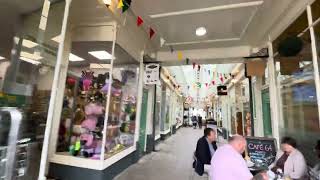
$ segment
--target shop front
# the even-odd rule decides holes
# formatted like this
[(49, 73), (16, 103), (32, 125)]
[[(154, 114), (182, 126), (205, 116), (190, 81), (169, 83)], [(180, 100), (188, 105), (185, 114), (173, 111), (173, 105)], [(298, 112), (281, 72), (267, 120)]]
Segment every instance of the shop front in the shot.
[[(87, 15), (83, 22), (78, 20), (79, 4), (75, 1), (70, 10), (68, 25), (64, 39), (60, 42), (64, 44), (63, 55), (57, 88), (57, 94), (54, 104), (54, 111), (48, 155), (49, 163), (48, 171), (49, 177), (57, 179), (111, 179), (126, 168), (137, 161), (144, 152), (145, 142), (140, 141), (143, 133), (142, 129), (143, 124), (140, 118), (144, 113), (140, 110), (144, 107), (143, 96), (143, 75), (144, 71), (143, 60), (144, 55), (151, 51), (149, 45), (145, 46), (146, 41), (151, 43), (146, 34), (133, 24), (134, 17), (128, 16), (123, 24), (123, 17), (115, 12), (110, 15), (112, 7), (107, 8), (98, 1), (92, 2), (86, 2), (87, 7), (81, 12)], [(133, 40), (127, 29), (135, 30), (137, 39)], [(95, 15), (90, 14), (90, 7), (96, 11)], [(103, 17), (103, 22), (100, 21), (98, 17)], [(113, 20), (109, 16), (114, 16)]]
[[(276, 70), (276, 81), (278, 88), (278, 95), (277, 101), (280, 105), (279, 129), (273, 128), (273, 131), (279, 131), (280, 138), (284, 136), (290, 136), (295, 138), (301, 146), (299, 147), (310, 165), (314, 165), (317, 161), (316, 155), (314, 154), (313, 149), (319, 137), (320, 128), (319, 115), (319, 87), (319, 71), (318, 67), (319, 57), (319, 46), (316, 46), (319, 38), (319, 9), (316, 7), (319, 7), (320, 1), (315, 1), (312, 5), (303, 11), (299, 17), (295, 19), (278, 38), (274, 40), (272, 44), (274, 51), (274, 58)], [(296, 49), (289, 49), (295, 45)]]

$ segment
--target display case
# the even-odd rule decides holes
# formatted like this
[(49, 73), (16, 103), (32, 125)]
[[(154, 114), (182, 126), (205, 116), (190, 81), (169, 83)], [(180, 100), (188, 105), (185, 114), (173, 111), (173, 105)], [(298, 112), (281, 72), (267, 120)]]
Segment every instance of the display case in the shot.
[[(69, 59), (64, 61), (65, 67), (62, 71), (66, 74), (59, 86), (57, 106), (55, 119), (59, 122), (53, 125), (56, 130), (55, 134), (52, 138), (54, 145), (55, 152), (51, 155), (50, 162), (55, 165), (54, 167), (64, 168), (65, 165), (80, 168), (96, 170), (103, 170), (124, 158), (136, 150), (136, 119), (139, 76), (139, 63), (121, 46), (113, 39), (113, 41), (96, 41), (96, 34), (89, 33), (83, 36), (81, 32), (91, 32), (92, 28), (83, 27), (75, 30), (70, 38), (70, 42), (66, 42), (71, 44)], [(115, 37), (108, 37), (108, 35), (115, 35), (115, 22), (110, 22), (110, 26), (96, 27), (100, 30), (103, 30), (109, 40)], [(99, 40), (105, 38), (99, 36)]]

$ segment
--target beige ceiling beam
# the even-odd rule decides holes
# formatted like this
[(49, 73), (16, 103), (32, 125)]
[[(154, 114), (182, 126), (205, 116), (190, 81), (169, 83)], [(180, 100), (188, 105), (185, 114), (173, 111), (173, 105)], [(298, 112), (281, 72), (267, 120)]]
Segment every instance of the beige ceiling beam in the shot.
[[(250, 55), (251, 51), (251, 47), (249, 46), (233, 46), (235, 47), (214, 48), (203, 49), (185, 50), (180, 51), (183, 55), (183, 59), (188, 58), (193, 62), (206, 60), (225, 59), (232, 59), (246, 57)], [(163, 62), (176, 62), (174, 61), (180, 62), (177, 55), (177, 52), (163, 51), (161, 51), (157, 53), (157, 57), (158, 61)]]
[(182, 45), (197, 44), (209, 43), (220, 42), (238, 41), (242, 40), (239, 38), (226, 38), (224, 39), (217, 39), (207, 40), (195, 41), (183, 42), (165, 43), (166, 46), (171, 46)]
[(154, 19), (157, 18), (161, 18), (173, 16), (178, 16), (192, 14), (203, 13), (207, 12), (216, 11), (226, 10), (240, 8), (256, 6), (262, 5), (264, 1), (260, 0), (261, 1), (256, 1), (240, 3), (232, 4), (217, 6), (210, 7), (197, 9), (193, 9), (187, 10), (179, 11), (164, 13), (150, 15), (150, 18)]

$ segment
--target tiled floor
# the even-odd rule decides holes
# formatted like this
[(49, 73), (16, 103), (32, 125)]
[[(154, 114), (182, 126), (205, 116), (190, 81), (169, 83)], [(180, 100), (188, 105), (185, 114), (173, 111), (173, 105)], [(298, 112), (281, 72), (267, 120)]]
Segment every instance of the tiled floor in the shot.
[(195, 150), (197, 140), (203, 135), (203, 130), (190, 128), (181, 128), (177, 133), (158, 145), (159, 152), (155, 152), (145, 156), (136, 164), (135, 164), (130, 167), (117, 177), (116, 176), (115, 180), (203, 180), (208, 178), (195, 175), (192, 166), (193, 158), (192, 160), (192, 155)]

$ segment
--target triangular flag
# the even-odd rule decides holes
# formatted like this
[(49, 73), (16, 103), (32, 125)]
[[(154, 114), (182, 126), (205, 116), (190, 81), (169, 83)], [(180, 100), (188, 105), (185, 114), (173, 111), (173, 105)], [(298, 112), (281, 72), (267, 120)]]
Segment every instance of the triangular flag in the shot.
[(205, 83), (206, 87), (208, 87), (208, 83)]
[(182, 60), (183, 59), (183, 55), (181, 51), (180, 50), (177, 54), (178, 58), (178, 60)]
[(150, 26), (149, 31), (149, 36), (151, 40), (152, 38), (155, 34), (155, 32)]
[(161, 46), (162, 48), (165, 43), (166, 42), (165, 39), (164, 40), (161, 36), (160, 41), (160, 48)]
[(123, 7), (124, 6), (123, 1), (124, 0), (119, 0), (119, 2), (117, 8), (119, 9)]
[(224, 83), (224, 80), (222, 75), (222, 73), (220, 77), (221, 83)]
[(195, 69), (196, 63), (193, 62), (193, 69)]
[(143, 20), (139, 15), (137, 18), (137, 25), (138, 27), (142, 25), (144, 21)]
[(215, 81), (213, 79), (212, 84), (213, 85), (215, 85)]
[(124, 7), (123, 5), (122, 10), (123, 13), (128, 10), (131, 5), (132, 0), (123, 0)]

